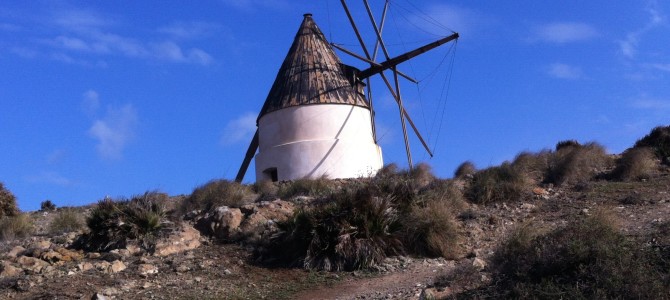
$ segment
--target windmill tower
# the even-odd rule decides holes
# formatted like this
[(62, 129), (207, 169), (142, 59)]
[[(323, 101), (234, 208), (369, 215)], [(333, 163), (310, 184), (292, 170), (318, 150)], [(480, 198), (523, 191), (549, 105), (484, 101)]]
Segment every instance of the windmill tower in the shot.
[(255, 157), (256, 179), (277, 181), (326, 176), (330, 178), (347, 178), (374, 175), (383, 165), (381, 149), (376, 143), (373, 135), (371, 111), (363, 93), (363, 84), (353, 75), (354, 69), (341, 63), (339, 59), (312, 18), (311, 14), (305, 14), (295, 39), (281, 67), (257, 120), (258, 129), (256, 138), (259, 152)]
[[(399, 75), (411, 79), (396, 69), (397, 65), (425, 52), (458, 38), (457, 33), (396, 57), (390, 58), (381, 37), (381, 32), (373, 18), (366, 0), (364, 1), (377, 36), (375, 51), (380, 45), (387, 60), (378, 64), (368, 51), (353, 20), (345, 1), (341, 1), (365, 54), (365, 58), (338, 46), (329, 44), (313, 20), (311, 14), (305, 14), (295, 39), (280, 69), (257, 120), (258, 128), (247, 151), (245, 158), (236, 177), (236, 181), (241, 182), (255, 153), (256, 180), (281, 181), (325, 176), (332, 179), (372, 176), (383, 166), (381, 149), (377, 143), (374, 122), (374, 114), (371, 101), (365, 97), (364, 90), (366, 85), (363, 81), (375, 75), (380, 75), (398, 104), (410, 169), (412, 162), (405, 124), (407, 120), (428, 153), (433, 155), (402, 105), (398, 80)], [(341, 51), (369, 63), (370, 67), (362, 71), (342, 63), (333, 50), (333, 45)], [(395, 89), (384, 74), (386, 70), (393, 71)]]

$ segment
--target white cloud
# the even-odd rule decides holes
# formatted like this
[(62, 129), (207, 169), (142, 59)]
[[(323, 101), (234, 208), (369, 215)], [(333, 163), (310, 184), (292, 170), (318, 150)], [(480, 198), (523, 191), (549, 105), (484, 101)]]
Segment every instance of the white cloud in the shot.
[(670, 72), (670, 63), (664, 64), (660, 63), (650, 64), (651, 67), (662, 71), (669, 72)]
[(534, 36), (533, 40), (539, 40), (545, 42), (562, 44), (587, 40), (597, 37), (599, 35), (597, 30), (589, 24), (574, 22), (556, 22), (543, 25), (535, 28)]
[(553, 77), (561, 79), (579, 79), (583, 77), (582, 71), (579, 67), (561, 63), (554, 63), (549, 66), (548, 70), (548, 74)]
[(93, 90), (88, 90), (82, 95), (83, 99), (81, 105), (81, 107), (83, 111), (87, 116), (91, 117), (95, 115), (95, 114), (98, 110), (100, 106), (100, 101), (99, 96), (97, 92)]
[(26, 180), (33, 183), (43, 183), (62, 186), (69, 186), (73, 184), (73, 181), (63, 176), (56, 172), (50, 171), (43, 171), (35, 175), (32, 175), (25, 177)]
[(645, 96), (640, 97), (640, 98), (633, 101), (632, 105), (634, 108), (650, 110), (658, 111), (659, 110), (666, 110), (670, 109), (670, 99), (666, 99), (652, 98)]
[(195, 63), (203, 65), (209, 65), (213, 60), (211, 56), (205, 52), (199, 49), (195, 48), (188, 50), (186, 54), (182, 50), (180, 46), (173, 42), (168, 41), (154, 45), (154, 49), (156, 56), (162, 59), (168, 60), (176, 62), (186, 62)]
[(285, 0), (222, 0), (223, 3), (234, 7), (238, 9), (250, 12), (259, 9), (282, 9), (290, 6)]
[(649, 31), (665, 24), (665, 17), (658, 7), (656, 2), (650, 2), (646, 10), (649, 14), (647, 22), (645, 25), (637, 29), (627, 33), (625, 39), (618, 41), (620, 51), (624, 57), (631, 59), (635, 58), (641, 38)]
[(47, 163), (51, 165), (56, 164), (60, 162), (67, 156), (67, 152), (65, 150), (61, 149), (56, 149), (47, 155), (46, 159)]
[(410, 21), (417, 26), (434, 34), (443, 35), (445, 34), (444, 26), (464, 36), (473, 36), (470, 34), (483, 24), (489, 22), (488, 18), (473, 10), (453, 5), (443, 4), (438, 4), (427, 7), (425, 11), (429, 18), (417, 15), (413, 16)]
[(96, 148), (99, 155), (105, 159), (121, 159), (123, 151), (127, 145), (135, 137), (135, 130), (138, 122), (138, 118), (136, 110), (130, 103), (121, 107), (109, 106), (104, 117), (100, 119), (94, 120), (93, 124), (88, 131), (89, 135), (98, 141)]
[(217, 23), (209, 22), (200, 22), (195, 21), (191, 22), (177, 22), (173, 24), (159, 28), (158, 31), (162, 33), (167, 34), (177, 39), (195, 39), (204, 37), (208, 36), (221, 29), (223, 27)]
[(251, 112), (247, 112), (242, 115), (236, 119), (229, 121), (225, 128), (220, 141), (222, 145), (231, 145), (236, 144), (242, 142), (250, 142), (257, 128), (256, 124), (257, 114)]

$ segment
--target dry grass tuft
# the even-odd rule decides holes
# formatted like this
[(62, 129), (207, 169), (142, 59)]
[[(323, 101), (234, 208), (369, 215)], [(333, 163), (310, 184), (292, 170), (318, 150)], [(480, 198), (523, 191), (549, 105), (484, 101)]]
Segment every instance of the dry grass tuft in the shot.
[(30, 217), (26, 214), (18, 214), (11, 216), (7, 216), (0, 218), (0, 240), (11, 240), (17, 238), (21, 238), (29, 236), (33, 233), (33, 223)]
[(632, 181), (651, 178), (650, 177), (657, 168), (657, 164), (656, 157), (652, 148), (646, 147), (639, 148), (633, 148), (629, 149), (622, 154), (621, 158), (617, 161), (616, 166), (612, 173), (613, 178), (624, 181)]
[(300, 179), (285, 183), (279, 186), (278, 195), (281, 199), (286, 200), (299, 196), (310, 196), (315, 197), (326, 196), (334, 192), (335, 186), (333, 181), (324, 176), (316, 179)]
[(54, 218), (49, 225), (49, 232), (52, 234), (59, 234), (69, 232), (73, 232), (81, 230), (84, 226), (84, 222), (81, 216), (75, 211), (71, 209), (61, 209)]
[(663, 270), (661, 258), (647, 248), (643, 248), (616, 230), (616, 220), (607, 214), (599, 213), (573, 222), (566, 226), (544, 234), (539, 234), (530, 227), (525, 227), (515, 233), (500, 246), (492, 260), (493, 275), (500, 280), (493, 285), (473, 293), (475, 297), (512, 298), (559, 297), (567, 299), (607, 299), (624, 297), (634, 299), (658, 299), (667, 297), (668, 283), (668, 269)]
[(649, 147), (653, 149), (657, 157), (662, 160), (663, 164), (670, 165), (670, 126), (660, 126), (655, 128), (647, 135), (635, 143), (634, 148)]
[(5, 188), (4, 184), (0, 181), (0, 219), (6, 216), (14, 216), (20, 213), (16, 204), (16, 199), (14, 195), (9, 190)]
[(558, 185), (569, 184), (575, 184), (593, 179), (597, 175), (605, 171), (613, 165), (613, 161), (606, 152), (604, 147), (596, 143), (589, 143), (582, 146), (569, 146), (563, 147), (555, 152), (547, 175), (547, 181)]
[(544, 181), (545, 177), (550, 165), (553, 155), (551, 151), (547, 150), (543, 150), (537, 153), (527, 152), (522, 152), (517, 155), (511, 165), (520, 172), (526, 175), (537, 183)]
[(457, 178), (471, 177), (475, 174), (477, 170), (475, 164), (470, 161), (466, 161), (464, 162), (458, 166), (454, 173), (454, 177)]
[(205, 184), (194, 189), (191, 195), (182, 202), (178, 210), (182, 214), (195, 210), (199, 210), (210, 211), (215, 208), (221, 206), (236, 207), (240, 207), (253, 201), (253, 192), (250, 187), (239, 183), (226, 180), (213, 180)]
[(466, 197), (473, 202), (480, 204), (485, 204), (497, 202), (501, 202), (518, 201), (530, 196), (531, 183), (525, 174), (521, 172), (508, 163), (504, 163), (500, 166), (492, 167), (478, 172), (474, 175), (471, 183), (466, 193)]

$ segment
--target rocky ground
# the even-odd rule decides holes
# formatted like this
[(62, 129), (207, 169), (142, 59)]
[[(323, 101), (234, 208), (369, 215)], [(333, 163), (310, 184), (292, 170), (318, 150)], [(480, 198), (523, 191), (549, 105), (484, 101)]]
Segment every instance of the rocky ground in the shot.
[[(194, 229), (195, 219), (176, 229), (149, 254), (134, 246), (106, 253), (87, 253), (69, 248), (79, 233), (73, 232), (54, 236), (46, 234), (46, 225), (56, 212), (36, 212), (30, 213), (38, 229), (36, 235), (28, 238), (0, 242), (0, 298), (7, 299), (415, 299), (432, 295), (442, 297), (485, 284), (492, 280), (488, 267), (488, 260), (502, 239), (514, 229), (525, 224), (550, 229), (564, 224), (572, 219), (601, 210), (609, 211), (615, 215), (623, 232), (644, 242), (654, 239), (650, 232), (670, 219), (670, 173), (667, 169), (647, 180), (635, 182), (596, 181), (568, 187), (539, 186), (533, 190), (534, 198), (526, 201), (479, 206), (472, 204), (459, 217), (459, 226), (463, 236), (461, 258), (454, 260), (401, 257), (390, 257), (376, 271), (336, 272), (312, 272), (300, 269), (269, 268), (253, 262), (251, 249), (236, 243), (223, 243), (217, 238), (203, 235)], [(232, 235), (230, 221), (240, 227), (271, 223), (292, 209), (292, 203), (277, 200), (250, 205), (238, 210), (218, 210), (218, 215), (205, 216), (212, 222), (206, 223), (214, 234)], [(452, 280), (448, 286), (437, 281), (446, 276), (463, 280)], [(77, 208), (84, 216), (90, 207)]]

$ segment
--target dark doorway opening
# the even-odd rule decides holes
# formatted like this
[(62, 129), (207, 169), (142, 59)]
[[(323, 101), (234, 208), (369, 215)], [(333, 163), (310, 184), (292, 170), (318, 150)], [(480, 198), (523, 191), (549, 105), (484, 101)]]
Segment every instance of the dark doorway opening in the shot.
[(263, 172), (267, 178), (268, 178), (273, 182), (277, 182), (278, 180), (278, 173), (277, 168), (269, 168), (263, 171)]

